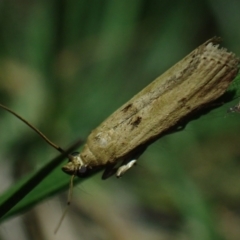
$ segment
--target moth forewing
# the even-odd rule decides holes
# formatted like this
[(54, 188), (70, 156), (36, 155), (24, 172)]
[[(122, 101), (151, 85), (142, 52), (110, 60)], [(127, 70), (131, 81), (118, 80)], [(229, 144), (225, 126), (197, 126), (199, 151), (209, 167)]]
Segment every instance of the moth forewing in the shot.
[[(232, 53), (224, 49), (220, 49), (218, 45), (215, 45), (216, 39), (214, 38), (201, 45), (196, 49), (151, 83), (111, 115), (90, 134), (80, 156), (85, 167), (92, 169), (97, 166), (113, 165), (120, 161), (127, 164), (141, 154), (150, 143), (163, 135), (166, 131), (174, 126), (193, 111), (197, 111), (204, 107), (224, 94), (227, 88), (238, 72), (239, 59)], [(75, 167), (81, 169), (79, 165)]]

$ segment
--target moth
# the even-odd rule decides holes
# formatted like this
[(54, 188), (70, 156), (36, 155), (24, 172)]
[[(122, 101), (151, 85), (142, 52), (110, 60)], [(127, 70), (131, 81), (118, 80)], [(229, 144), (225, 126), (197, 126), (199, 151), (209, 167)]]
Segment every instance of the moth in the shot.
[(88, 172), (100, 167), (106, 168), (103, 174), (103, 180), (115, 173), (119, 177), (134, 165), (139, 157), (150, 144), (158, 139), (167, 131), (181, 122), (181, 120), (194, 111), (198, 111), (221, 96), (226, 90), (231, 82), (237, 74), (239, 67), (239, 59), (232, 53), (219, 47), (217, 38), (213, 38), (201, 45), (196, 49), (151, 83), (111, 115), (94, 130), (89, 135), (81, 153), (74, 153), (68, 163), (63, 167), (63, 171), (71, 175), (84, 176)]
[[(69, 155), (69, 162), (61, 168), (64, 172), (73, 176), (83, 177), (99, 169), (105, 169), (101, 178), (105, 179), (116, 173), (117, 178), (121, 176), (135, 164), (139, 157), (146, 149), (149, 145), (164, 135), (172, 131), (176, 131), (184, 124), (184, 120), (190, 115), (200, 111), (224, 94), (226, 90), (238, 72), (239, 68), (239, 59), (232, 53), (219, 47), (219, 38), (212, 38), (201, 45), (180, 61), (156, 79), (117, 110), (91, 132), (81, 152), (75, 152)], [(55, 145), (49, 140), (38, 130), (35, 130), (50, 144), (62, 152), (63, 150)]]

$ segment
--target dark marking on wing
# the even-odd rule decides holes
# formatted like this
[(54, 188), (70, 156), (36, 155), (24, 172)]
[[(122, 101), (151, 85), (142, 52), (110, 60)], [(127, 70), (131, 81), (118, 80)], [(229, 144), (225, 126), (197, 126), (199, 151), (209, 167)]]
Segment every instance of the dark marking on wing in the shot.
[(121, 110), (124, 112), (127, 112), (132, 106), (134, 104), (131, 103), (129, 104)]
[(137, 127), (140, 123), (142, 119), (142, 117), (138, 116), (137, 115), (136, 119), (133, 119), (135, 120), (130, 123), (133, 127)]

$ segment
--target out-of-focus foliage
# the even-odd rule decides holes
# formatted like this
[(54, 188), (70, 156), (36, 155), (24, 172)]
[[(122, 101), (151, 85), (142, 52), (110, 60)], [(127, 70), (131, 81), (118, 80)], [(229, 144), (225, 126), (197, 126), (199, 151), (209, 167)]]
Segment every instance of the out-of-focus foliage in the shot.
[[(37, 127), (55, 142), (64, 148), (80, 138), (85, 139), (92, 129), (126, 101), (159, 75), (203, 42), (216, 35), (222, 37), (224, 46), (240, 56), (240, 34), (238, 30), (240, 2), (236, 1), (211, 0), (201, 1), (108, 0), (98, 1), (94, 0), (22, 1), (6, 0), (0, 2), (0, 102), (11, 108)], [(72, 203), (70, 210), (56, 239), (190, 239), (240, 239), (239, 227), (240, 221), (239, 209), (240, 157), (239, 147), (240, 115), (227, 113), (228, 106), (224, 106), (188, 125), (184, 131), (164, 137), (152, 145), (141, 157), (138, 165), (119, 180), (111, 178), (103, 182), (98, 175), (75, 187)], [(0, 189), (2, 193), (22, 181), (57, 155), (56, 151), (47, 145), (26, 126), (7, 112), (0, 110), (0, 148), (1, 184)], [(20, 217), (2, 223), (0, 239), (54, 239), (53, 232), (65, 206), (59, 206), (60, 201), (66, 202), (66, 193), (60, 198), (60, 188), (55, 200), (49, 199)], [(39, 187), (38, 193), (62, 182), (67, 185), (69, 177), (56, 168)], [(39, 196), (32, 192), (32, 196)]]

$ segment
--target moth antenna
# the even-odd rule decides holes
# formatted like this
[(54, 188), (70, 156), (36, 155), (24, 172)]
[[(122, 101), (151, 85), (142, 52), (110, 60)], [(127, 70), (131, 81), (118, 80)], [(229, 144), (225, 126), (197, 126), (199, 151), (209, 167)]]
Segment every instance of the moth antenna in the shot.
[(0, 107), (5, 110), (12, 114), (23, 122), (33, 130), (41, 137), (50, 145), (60, 152), (63, 153), (65, 152), (62, 148), (58, 146), (51, 141), (39, 130), (32, 125), (26, 120), (16, 113), (10, 109), (5, 106), (1, 104), (0, 103)]
[(74, 174), (71, 176), (69, 189), (68, 194), (68, 198), (67, 205), (69, 206), (71, 202), (73, 190), (73, 182), (75, 175)]
[(56, 229), (54, 230), (54, 234), (57, 234), (58, 231), (67, 213), (70, 205), (67, 205), (62, 216), (61, 217), (58, 224), (57, 225)]
[(73, 189), (73, 182), (75, 175), (72, 175), (70, 180), (70, 184), (68, 194), (68, 198), (67, 205), (58, 223), (56, 228), (54, 232), (55, 235), (58, 231), (67, 213), (71, 202)]

